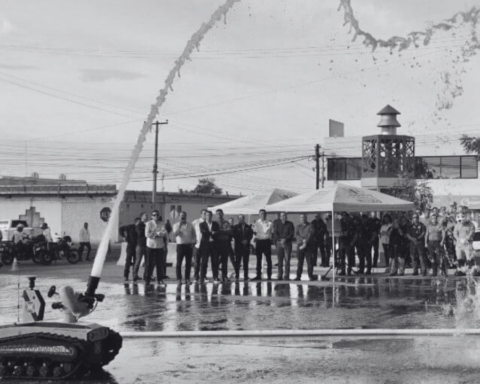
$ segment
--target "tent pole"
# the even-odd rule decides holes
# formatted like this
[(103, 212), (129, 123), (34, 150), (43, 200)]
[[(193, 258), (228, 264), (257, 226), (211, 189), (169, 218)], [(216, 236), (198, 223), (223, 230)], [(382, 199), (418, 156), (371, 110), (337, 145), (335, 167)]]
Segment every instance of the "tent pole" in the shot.
[(336, 266), (335, 247), (335, 239), (334, 224), (335, 218), (334, 214), (334, 210), (332, 210), (332, 240), (331, 238), (332, 246), (333, 264), (333, 280), (335, 283), (336, 271)]
[(335, 218), (334, 213), (334, 209), (332, 209), (332, 236), (331, 241), (332, 245), (333, 265), (333, 275), (332, 298), (333, 302), (331, 307), (335, 307), (335, 294), (336, 286), (335, 288), (336, 276), (336, 265), (335, 244), (335, 237), (334, 224)]

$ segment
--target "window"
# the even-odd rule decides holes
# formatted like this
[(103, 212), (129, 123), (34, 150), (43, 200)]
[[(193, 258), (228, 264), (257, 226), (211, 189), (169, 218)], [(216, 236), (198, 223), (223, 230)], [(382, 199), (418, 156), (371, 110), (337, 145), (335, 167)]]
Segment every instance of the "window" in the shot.
[[(414, 157), (415, 164), (414, 173), (416, 178), (437, 179), (474, 179), (478, 178), (478, 164), (476, 156), (428, 156), (424, 157)], [(362, 158), (329, 158), (327, 170), (328, 168), (327, 180), (360, 180), (362, 177), (362, 172), (363, 162)]]
[(461, 179), (478, 178), (478, 164), (475, 156), (445, 156), (437, 157), (430, 156), (426, 157), (415, 157), (415, 177), (419, 178), (436, 179)]
[(363, 163), (361, 158), (333, 158), (328, 160), (328, 168), (327, 180), (360, 180), (362, 173), (362, 169)]

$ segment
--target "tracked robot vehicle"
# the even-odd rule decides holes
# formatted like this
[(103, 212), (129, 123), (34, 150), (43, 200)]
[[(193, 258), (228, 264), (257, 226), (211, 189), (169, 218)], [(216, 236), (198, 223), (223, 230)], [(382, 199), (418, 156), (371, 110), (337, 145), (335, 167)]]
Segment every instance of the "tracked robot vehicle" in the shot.
[(59, 296), (60, 300), (52, 304), (52, 308), (63, 312), (64, 317), (62, 321), (55, 322), (43, 321), (45, 302), (40, 292), (35, 289), (35, 277), (29, 277), (30, 282), (29, 288), (23, 292), (23, 301), (22, 322), (0, 327), (0, 379), (64, 380), (70, 378), (82, 377), (103, 367), (115, 358), (122, 346), (122, 337), (116, 332), (107, 327), (92, 323), (77, 321), (93, 311), (98, 303), (103, 301), (105, 295), (95, 294), (99, 278), (90, 276), (86, 292), (83, 294), (76, 292), (69, 286), (61, 287), (57, 294), (55, 286), (51, 287), (48, 293), (48, 297)]

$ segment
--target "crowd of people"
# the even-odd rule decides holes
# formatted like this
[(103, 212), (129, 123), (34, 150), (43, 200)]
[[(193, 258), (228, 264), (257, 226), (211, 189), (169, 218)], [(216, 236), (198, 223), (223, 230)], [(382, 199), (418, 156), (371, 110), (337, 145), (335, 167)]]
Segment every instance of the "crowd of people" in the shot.
[[(470, 214), (463, 209), (458, 211), (453, 205), (449, 211), (445, 207), (435, 208), (423, 212), (415, 211), (410, 214), (405, 212), (399, 212), (394, 215), (384, 214), (381, 221), (374, 214), (370, 218), (365, 215), (350, 215), (346, 213), (342, 213), (340, 221), (340, 235), (338, 239), (340, 274), (351, 274), (355, 263), (355, 249), (360, 261), (358, 274), (364, 272), (364, 259), (367, 265), (366, 275), (370, 273), (372, 267), (377, 267), (379, 244), (383, 250), (386, 268), (385, 272), (391, 276), (404, 275), (406, 267), (412, 267), (414, 276), (421, 274), (426, 277), (430, 268), (432, 276), (436, 276), (439, 272), (446, 277), (449, 268), (456, 269), (455, 275), (465, 275), (465, 267), (472, 268), (474, 264), (474, 250), (472, 246), (474, 235), (478, 224), (471, 219)], [(373, 263), (371, 259), (372, 247), (374, 250)]]
[[(430, 268), (432, 276), (447, 275), (448, 268), (457, 268), (456, 275), (465, 274), (465, 268), (474, 266), (473, 236), (476, 230), (476, 224), (465, 211), (447, 210), (442, 208), (421, 212), (384, 214), (381, 219), (374, 212), (367, 214), (341, 212), (332, 226), (332, 214), (316, 214), (310, 222), (307, 214), (301, 214), (299, 223), (290, 222), (286, 212), (279, 213), (274, 221), (268, 220), (266, 210), (262, 209), (253, 224), (247, 224), (244, 215), (238, 215), (236, 224), (233, 218), (226, 220), (220, 208), (215, 213), (203, 208), (199, 218), (188, 222), (186, 212), (181, 212), (179, 221), (172, 226), (169, 222), (163, 223), (158, 211), (153, 211), (149, 221), (146, 212), (135, 219), (135, 223), (120, 228), (120, 233), (127, 242), (124, 276), (127, 282), (132, 266), (134, 282), (143, 279), (147, 285), (154, 279), (153, 274), (155, 268), (157, 282), (163, 285), (166, 277), (166, 258), (170, 233), (176, 240), (176, 278), (178, 283), (190, 284), (193, 270), (193, 281), (201, 283), (206, 282), (209, 263), (214, 284), (229, 281), (228, 269), (230, 263), (234, 273), (230, 277), (239, 280), (243, 268), (243, 280), (250, 281), (249, 270), (250, 254), (254, 253), (256, 257), (256, 274), (251, 280), (258, 281), (265, 277), (269, 280), (273, 278), (272, 245), (276, 247), (278, 263), (275, 280), (301, 280), (305, 263), (309, 280), (315, 280), (314, 266), (331, 267), (331, 255), (335, 256), (338, 275), (370, 275), (373, 267), (378, 269), (380, 250), (384, 251), (385, 272), (391, 276), (404, 275), (406, 267), (411, 267), (414, 275), (427, 275)], [(296, 243), (297, 268), (292, 277), (290, 269), (294, 243)], [(144, 257), (145, 267), (143, 278), (139, 277), (139, 268)]]

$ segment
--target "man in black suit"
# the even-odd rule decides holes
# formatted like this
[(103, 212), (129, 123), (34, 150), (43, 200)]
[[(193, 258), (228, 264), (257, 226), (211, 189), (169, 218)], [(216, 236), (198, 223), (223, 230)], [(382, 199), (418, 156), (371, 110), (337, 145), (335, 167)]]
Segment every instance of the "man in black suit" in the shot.
[(250, 225), (246, 224), (244, 219), (244, 215), (239, 215), (238, 218), (239, 223), (233, 227), (233, 236), (235, 243), (235, 260), (234, 264), (235, 272), (235, 277), (237, 281), (239, 278), (240, 266), (243, 258), (244, 281), (249, 281), (248, 273), (249, 265), (250, 243), (253, 237), (253, 231)]
[(218, 272), (218, 254), (215, 248), (214, 239), (219, 231), (219, 227), (218, 223), (211, 220), (213, 215), (211, 211), (207, 211), (206, 221), (202, 222), (199, 227), (202, 236), (199, 250), (201, 261), (201, 266), (200, 283), (203, 283), (205, 281), (208, 262), (209, 256), (211, 259), (211, 266), (213, 277), (215, 283), (219, 283)]
[(136, 259), (137, 234), (136, 229), (137, 224), (141, 221), (139, 217), (134, 219), (134, 224), (126, 225), (119, 228), (119, 233), (124, 239), (127, 243), (126, 252), (126, 256), (124, 272), (124, 278), (125, 282), (129, 282), (129, 275), (130, 265), (132, 268), (133, 273)]

